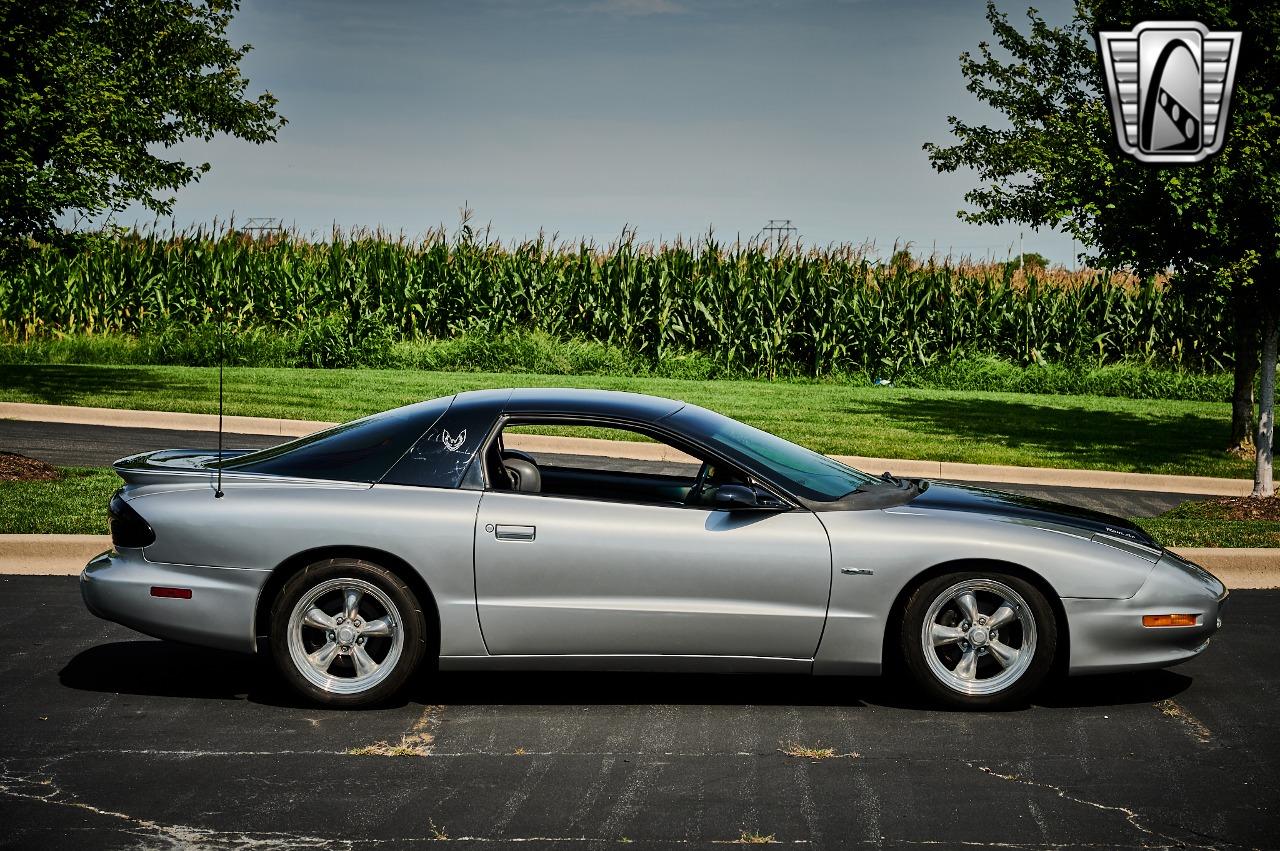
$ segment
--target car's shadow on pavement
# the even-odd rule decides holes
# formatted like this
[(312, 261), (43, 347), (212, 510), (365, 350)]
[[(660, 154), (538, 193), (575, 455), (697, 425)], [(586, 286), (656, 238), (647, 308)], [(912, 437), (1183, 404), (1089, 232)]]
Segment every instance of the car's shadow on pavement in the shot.
[(63, 686), (77, 690), (147, 696), (188, 698), (199, 700), (247, 700), (265, 704), (301, 708), (309, 705), (290, 690), (267, 660), (250, 655), (211, 649), (165, 641), (141, 639), (96, 645), (76, 655), (59, 672), (59, 681)]
[[(400, 702), (459, 705), (567, 705), (634, 704), (690, 705), (880, 706), (900, 709), (934, 711), (939, 707), (921, 699), (897, 677), (808, 677), (803, 675), (489, 671), (485, 672), (439, 672), (421, 675)], [(58, 674), (62, 685), (77, 690), (210, 700), (243, 700), (282, 707), (313, 708), (287, 688), (266, 658), (160, 641), (139, 640), (97, 645), (73, 657)], [(1032, 705), (1053, 709), (1151, 703), (1176, 696), (1192, 684), (1192, 678), (1166, 669), (1057, 680), (1042, 688)]]

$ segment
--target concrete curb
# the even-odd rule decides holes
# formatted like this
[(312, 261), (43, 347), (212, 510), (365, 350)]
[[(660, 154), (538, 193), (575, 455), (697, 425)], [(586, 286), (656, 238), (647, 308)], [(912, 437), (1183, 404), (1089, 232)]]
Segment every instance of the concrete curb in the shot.
[[(76, 575), (95, 555), (112, 548), (110, 535), (0, 535), (0, 575)], [(1176, 553), (1210, 570), (1232, 589), (1280, 588), (1280, 549), (1268, 548), (1247, 549), (1225, 548), (1175, 548)]]
[[(1206, 477), (1009, 466), (835, 455), (836, 459), (871, 472), (889, 471), (899, 475), (961, 481), (1131, 490), (1223, 496), (1248, 496), (1252, 489), (1251, 480)], [(203, 431), (215, 431), (219, 425), (217, 415), (0, 402), (0, 419), (124, 427)], [(555, 453), (620, 457), (634, 460), (689, 461), (693, 459), (654, 443), (528, 435), (522, 435), (508, 443), (514, 448)], [(224, 418), (224, 430), (229, 434), (249, 434), (296, 437), (335, 425), (327, 422), (252, 417), (230, 416)]]
[[(6, 402), (0, 402), (0, 419), (119, 427), (201, 431), (217, 431), (219, 418), (215, 414), (151, 411)], [(335, 425), (327, 422), (239, 416), (225, 416), (223, 427), (228, 434), (248, 434), (295, 437), (305, 435)]]
[(1280, 549), (1272, 548), (1171, 548), (1174, 552), (1208, 570), (1224, 582), (1229, 589), (1261, 589), (1280, 588)]
[(12, 535), (0, 535), (0, 574), (37, 575), (65, 575), (78, 573), (91, 558), (113, 547), (109, 535)]

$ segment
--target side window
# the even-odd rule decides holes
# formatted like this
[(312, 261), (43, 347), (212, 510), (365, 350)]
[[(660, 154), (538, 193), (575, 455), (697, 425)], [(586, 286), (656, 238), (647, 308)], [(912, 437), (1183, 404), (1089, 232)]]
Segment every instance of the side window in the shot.
[(487, 437), (494, 418), (494, 411), (486, 409), (469, 409), (459, 410), (451, 408), (431, 426), (388, 472), (380, 483), (388, 484), (450, 488), (457, 487), (476, 453)]
[[(512, 424), (504, 427), (501, 437), (503, 449), (523, 452), (531, 455), (540, 464), (618, 472), (636, 472), (695, 477), (703, 459), (635, 430), (613, 426), (541, 424)], [(619, 447), (617, 453), (603, 454), (601, 440)]]
[(571, 424), (509, 423), (491, 449), (487, 466), (491, 488), (554, 496), (676, 506), (709, 504), (715, 483), (721, 480), (746, 481), (736, 471), (718, 470), (711, 464), (700, 482), (704, 460), (635, 430), (580, 422)]

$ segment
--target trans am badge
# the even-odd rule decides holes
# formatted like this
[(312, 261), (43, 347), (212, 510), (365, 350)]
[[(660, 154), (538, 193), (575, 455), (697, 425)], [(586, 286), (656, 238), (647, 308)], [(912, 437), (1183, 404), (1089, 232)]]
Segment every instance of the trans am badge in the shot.
[(1098, 32), (1098, 43), (1110, 97), (1110, 106), (1120, 148), (1142, 162), (1176, 164), (1200, 163), (1223, 147), (1241, 39), (1240, 32), (1211, 32), (1199, 22), (1152, 21), (1140, 23), (1130, 31)]
[(459, 451), (466, 439), (466, 428), (459, 432), (456, 436), (452, 435), (446, 429), (442, 431), (441, 441), (445, 448), (450, 451), (455, 452)]

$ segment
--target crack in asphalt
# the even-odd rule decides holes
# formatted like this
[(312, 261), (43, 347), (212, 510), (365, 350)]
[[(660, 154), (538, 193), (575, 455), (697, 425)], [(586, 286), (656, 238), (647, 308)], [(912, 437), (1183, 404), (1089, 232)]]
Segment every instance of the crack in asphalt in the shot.
[[(166, 823), (92, 805), (58, 786), (51, 772), (52, 765), (77, 755), (142, 754), (152, 756), (176, 756), (180, 758), (298, 755), (350, 756), (348, 751), (178, 751), (122, 749), (69, 752), (49, 758), (28, 774), (12, 771), (13, 758), (0, 758), (0, 796), (77, 810), (124, 822), (123, 833), (159, 842), (156, 848), (185, 848), (194, 845), (219, 851), (287, 851), (320, 845), (338, 851), (355, 851), (356, 840), (283, 832), (218, 830), (191, 825)], [(1214, 844), (1195, 844), (1147, 826), (1138, 810), (1083, 798), (1058, 785), (1034, 780), (1015, 774), (1002, 773), (990, 767), (965, 761), (963, 765), (1000, 780), (1051, 792), (1063, 800), (1122, 816), (1126, 824), (1143, 835), (1163, 842), (1157, 846), (1145, 841), (1136, 844), (1053, 842), (1012, 842), (964, 840), (921, 840), (883, 837), (856, 840), (841, 838), (844, 845), (891, 847), (921, 847), (948, 846), (1039, 851), (1043, 849), (1141, 848), (1150, 850), (1188, 848), (1210, 851), (1239, 844), (1188, 831)], [(441, 830), (433, 836), (358, 840), (361, 845), (432, 842), (494, 843), (701, 844), (738, 844), (740, 840), (672, 838), (651, 840), (596, 836), (490, 836), (468, 835), (449, 837)], [(775, 840), (774, 844), (813, 844), (811, 839)], [(413, 729), (426, 729), (430, 706)], [(768, 753), (735, 752), (723, 756), (764, 756)], [(572, 756), (577, 754), (549, 752), (547, 756)], [(686, 754), (691, 757), (716, 754)], [(652, 753), (631, 756), (659, 756)], [(617, 754), (581, 754), (613, 756)]]
[(180, 824), (167, 824), (117, 811), (98, 807), (83, 801), (58, 786), (42, 766), (29, 777), (10, 772), (10, 759), (0, 762), (0, 794), (11, 798), (69, 808), (125, 822), (128, 826), (123, 832), (143, 839), (160, 840), (163, 844), (150, 847), (181, 849), (197, 846), (215, 851), (285, 851), (296, 848), (322, 846), (339, 851), (354, 851), (356, 844), (349, 840), (325, 838), (285, 832), (253, 832), (223, 831)]
[[(513, 759), (526, 759), (530, 757), (567, 757), (641, 759), (648, 758), (751, 758), (785, 757), (787, 761), (800, 759), (816, 764), (853, 760), (862, 763), (888, 762), (893, 763), (913, 762), (930, 763), (954, 761), (946, 758), (867, 754), (862, 752), (841, 753), (825, 758), (794, 757), (776, 748), (752, 751), (667, 751), (645, 750), (620, 751), (616, 750), (535, 750), (523, 749), (518, 753), (508, 750), (479, 749), (459, 751), (431, 751), (432, 759), (463, 759), (471, 757), (509, 757)], [(64, 752), (56, 756), (45, 758), (51, 763), (81, 756), (142, 756), (183, 758), (214, 757), (234, 758), (239, 757), (315, 756), (356, 757), (349, 749), (338, 750), (312, 749), (248, 750), (133, 748), (91, 748)], [(1070, 758), (1070, 754), (1053, 752), (1036, 755), (1047, 760)]]
[[(750, 751), (537, 751), (524, 749), (520, 752), (475, 749), (466, 751), (431, 751), (430, 756), (434, 758), (499, 757), (523, 758), (544, 756), (559, 757), (641, 758), (654, 757), (696, 758), (733, 757), (767, 757), (777, 755), (778, 750)], [(71, 751), (49, 758), (50, 762), (61, 761), (79, 756), (143, 756), (184, 758), (217, 757), (333, 756), (342, 757), (364, 756), (348, 750), (293, 749), (264, 751), (243, 750), (126, 748), (122, 749), (88, 749)], [(900, 757), (866, 757), (857, 753), (859, 759), (903, 761)], [(849, 757), (855, 754), (839, 754), (838, 757)]]
[(1106, 804), (1077, 796), (1058, 785), (1033, 780), (1014, 774), (1003, 774), (989, 767), (965, 761), (966, 765), (992, 777), (1017, 784), (1053, 791), (1059, 798), (1100, 810), (1121, 814), (1129, 825), (1143, 834), (1171, 843), (1163, 846), (1143, 846), (1146, 847), (1202, 849), (1202, 851), (1217, 851), (1224, 846), (1243, 847), (1238, 844), (1197, 833), (1197, 835), (1216, 843), (1212, 845), (1198, 845), (1158, 831), (1143, 825), (1141, 813), (1128, 807)]

